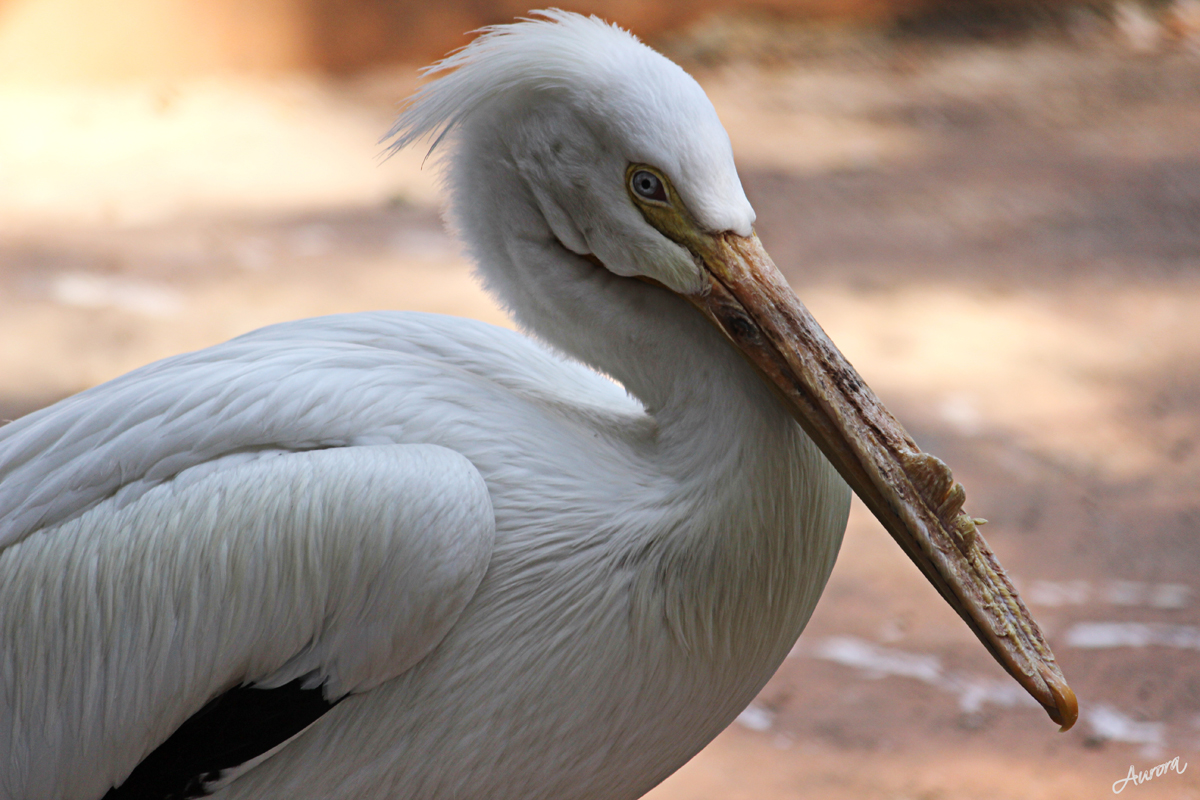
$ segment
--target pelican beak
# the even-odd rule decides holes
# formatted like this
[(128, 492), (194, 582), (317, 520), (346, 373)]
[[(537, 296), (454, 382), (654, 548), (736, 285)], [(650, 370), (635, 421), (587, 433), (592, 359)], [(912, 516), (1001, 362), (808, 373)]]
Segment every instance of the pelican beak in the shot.
[[(688, 251), (703, 269), (702, 287), (686, 297), (713, 322), (776, 389), (787, 409), (936, 589), (967, 624), (995, 659), (1040, 703), (1065, 732), (1078, 718), (1078, 705), (1042, 633), (976, 526), (981, 523), (964, 512), (965, 491), (940, 459), (923, 452), (860, 377), (793, 292), (757, 238), (705, 231), (696, 221), (666, 175), (649, 164), (629, 164), (625, 177), (630, 198), (648, 223)], [(647, 171), (661, 182), (661, 192), (645, 196), (638, 192), (638, 182), (657, 188), (643, 173)]]
[(1076, 722), (1079, 706), (1041, 632), (977, 527), (977, 521), (963, 511), (965, 491), (941, 460), (921, 450), (843, 356), (787, 284), (756, 236), (699, 233), (694, 228), (684, 243), (703, 264), (708, 286), (689, 298), (740, 350), (776, 388), (793, 416), (936, 589), (970, 627), (996, 660), (1039, 702), (1064, 732)]

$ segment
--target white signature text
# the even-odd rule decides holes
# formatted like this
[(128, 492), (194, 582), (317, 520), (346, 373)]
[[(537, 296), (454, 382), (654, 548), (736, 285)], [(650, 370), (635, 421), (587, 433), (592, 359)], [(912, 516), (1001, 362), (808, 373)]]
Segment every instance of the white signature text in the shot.
[(1143, 771), (1136, 771), (1132, 765), (1129, 768), (1128, 777), (1114, 782), (1112, 789), (1115, 795), (1122, 792), (1127, 784), (1131, 782), (1135, 785), (1139, 785), (1152, 779), (1163, 775), (1172, 770), (1181, 775), (1189, 765), (1185, 762), (1181, 767), (1179, 763), (1179, 756), (1176, 757), (1162, 764)]

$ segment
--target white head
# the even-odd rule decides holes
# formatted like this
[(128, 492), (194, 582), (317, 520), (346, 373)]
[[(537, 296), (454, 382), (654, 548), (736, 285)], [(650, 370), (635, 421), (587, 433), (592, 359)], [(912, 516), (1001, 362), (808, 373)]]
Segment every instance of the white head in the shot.
[[(701, 87), (682, 69), (623, 30), (596, 18), (549, 10), (538, 19), (491, 28), (465, 48), (430, 69), (433, 74), (448, 73), (418, 92), (388, 135), (396, 149), (428, 136), (434, 139), (433, 149), (449, 145), (452, 218), (472, 242), (487, 234), (475, 220), (485, 214), (484, 226), (496, 227), (496, 199), (508, 210), (504, 215), (526, 237), (545, 227), (565, 248), (579, 255), (593, 255), (616, 275), (648, 277), (678, 292), (696, 291), (703, 279), (691, 254), (649, 223), (629, 196), (627, 169), (633, 163), (653, 166), (668, 178), (697, 223), (707, 231), (750, 235), (755, 216), (738, 179), (727, 134)], [(529, 200), (526, 220), (514, 219), (511, 204)], [(496, 242), (490, 242), (486, 261), (494, 260)]]

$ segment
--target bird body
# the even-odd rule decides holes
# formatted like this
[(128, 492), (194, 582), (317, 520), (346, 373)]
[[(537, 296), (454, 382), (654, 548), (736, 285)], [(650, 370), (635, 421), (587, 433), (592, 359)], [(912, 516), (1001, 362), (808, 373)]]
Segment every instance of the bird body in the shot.
[[(7, 642), (37, 639), (39, 647), (8, 654), (7, 713), (44, 714), (50, 757), (31, 761), (27, 781), (9, 797), (97, 796), (122, 774), (97, 775), (98, 761), (127, 771), (210, 697), (238, 680), (274, 684), (328, 664), (290, 661), (311, 639), (333, 634), (320, 625), (326, 595), (350, 592), (361, 573), (350, 569), (314, 579), (319, 563), (269, 575), (272, 564), (304, 558), (301, 549), (327, 550), (368, 527), (368, 509), (438, 493), (474, 505), (440, 521), (436, 529), (458, 545), (450, 574), (465, 573), (471, 601), (432, 620), (389, 618), (396, 608), (353, 608), (349, 625), (391, 625), (406, 642), (446, 633), (413, 669), (404, 654), (333, 679), (332, 696), (355, 691), (282, 751), (223, 790), (226, 797), (259, 797), (267, 786), (281, 797), (637, 797), (676, 768), (732, 720), (773, 672), (803, 628), (836, 555), (848, 503), (847, 488), (719, 336), (711, 336), (710, 396), (688, 398), (716, 414), (742, 410), (744, 425), (666, 430), (617, 385), (517, 334), (473, 321), (409, 313), (343, 315), (274, 326), (201, 352), (158, 362), (3, 428), (6, 485), (47, 489), (4, 494), (5, 531), (37, 530), (0, 553), (0, 617)], [(457, 453), (487, 488), (481, 499), (465, 479), (412, 483), (429, 465), (400, 482), (364, 481), (362, 455), (390, 451)], [(307, 504), (310, 523), (275, 531), (280, 540), (264, 544), (252, 524)], [(326, 455), (344, 457), (348, 469), (290, 479), (285, 463)], [(243, 519), (230, 522), (209, 508), (184, 511), (186, 494), (223, 498)], [(81, 561), (93, 565), (86, 594), (63, 587)], [(396, 543), (376, 542), (380, 563), (410, 543), (411, 523)], [(407, 591), (432, 580), (427, 560), (419, 572), (398, 575)], [(73, 675), (73, 696), (53, 695), (61, 670)], [(189, 585), (182, 572), (209, 564), (208, 580)], [(171, 663), (198, 651), (212, 659), (205, 665)], [(44, 624), (55, 617), (79, 621), (82, 630)], [(175, 627), (161, 625), (162, 606), (172, 607)], [(10, 739), (8, 760), (31, 742)], [(141, 663), (138, 653), (161, 653), (161, 662)], [(130, 708), (105, 708), (121, 698), (135, 699)], [(205, 514), (220, 518), (221, 527), (197, 523)], [(119, 475), (119, 491), (96, 476)], [(17, 466), (22, 451), (42, 454)]]
[(919, 451), (796, 300), (758, 242), (723, 127), (696, 82), (621, 29), (577, 15), (546, 11), (543, 19), (494, 28), (434, 69), (444, 73), (415, 96), (390, 135), (400, 147), (428, 137), (445, 160), (451, 219), (477, 263), (482, 281), (538, 341), (475, 321), (384, 311), (285, 323), (145, 367), (0, 428), (0, 800), (144, 800), (212, 795), (223, 798), (638, 798), (701, 749), (752, 700), (800, 636), (831, 571), (846, 523), (851, 485), (1007, 669), (1060, 721), (1074, 721), (1074, 702), (1040, 634), (962, 507), (963, 491), (940, 461)]

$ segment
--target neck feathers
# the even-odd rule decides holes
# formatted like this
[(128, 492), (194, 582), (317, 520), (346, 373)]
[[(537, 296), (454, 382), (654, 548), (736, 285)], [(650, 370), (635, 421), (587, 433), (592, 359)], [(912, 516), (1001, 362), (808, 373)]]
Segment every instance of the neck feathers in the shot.
[(646, 532), (633, 540), (617, 568), (634, 568), (635, 620), (639, 626), (665, 625), (684, 650), (725, 660), (751, 651), (773, 667), (785, 656), (807, 620), (832, 568), (848, 512), (849, 490), (756, 373), (724, 336), (684, 299), (664, 289), (614, 273), (584, 253), (540, 197), (512, 149), (501, 118), (484, 125), (464, 124), (455, 138), (450, 172), (451, 220), (470, 247), (482, 280), (524, 329), (563, 352), (612, 377), (642, 402), (655, 424), (653, 441), (648, 446), (655, 472), (666, 478), (670, 493), (645, 510)]

